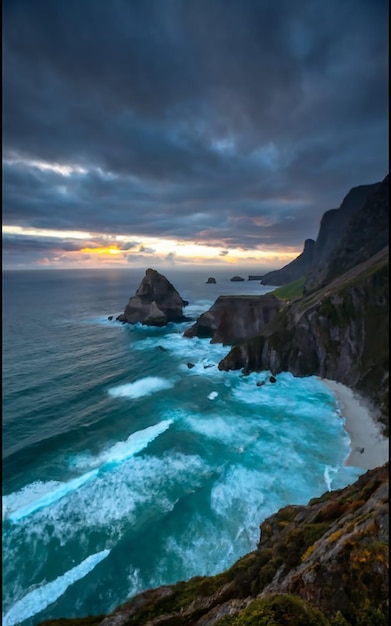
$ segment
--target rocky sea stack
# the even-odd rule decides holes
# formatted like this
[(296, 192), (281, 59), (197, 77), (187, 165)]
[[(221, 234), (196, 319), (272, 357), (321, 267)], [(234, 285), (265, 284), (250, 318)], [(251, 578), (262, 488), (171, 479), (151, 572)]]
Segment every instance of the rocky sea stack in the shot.
[(140, 323), (151, 326), (164, 326), (169, 322), (177, 322), (186, 320), (183, 314), (183, 308), (189, 303), (183, 300), (177, 291), (167, 278), (154, 269), (147, 269), (144, 277), (134, 296), (130, 298), (128, 303), (125, 308), (124, 313), (117, 317), (117, 321), (126, 322), (132, 324)]

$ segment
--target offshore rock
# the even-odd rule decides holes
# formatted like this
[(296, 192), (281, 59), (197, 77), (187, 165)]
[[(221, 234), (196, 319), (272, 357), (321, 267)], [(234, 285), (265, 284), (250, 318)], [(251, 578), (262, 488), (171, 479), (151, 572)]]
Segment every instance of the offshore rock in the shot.
[(184, 336), (189, 337), (211, 338), (211, 343), (233, 344), (258, 335), (266, 324), (272, 320), (281, 308), (281, 301), (273, 295), (266, 294), (259, 296), (220, 296), (209, 310), (201, 315), (193, 326), (185, 331)]
[(216, 284), (216, 279), (213, 277), (209, 277), (206, 282), (206, 284)]
[(142, 281), (134, 296), (130, 298), (128, 303), (125, 308), (123, 315), (118, 316), (117, 320), (127, 322), (131, 324), (141, 323), (145, 325), (156, 326), (164, 326), (169, 322), (180, 322), (186, 319), (183, 314), (183, 307), (189, 303), (184, 301), (174, 287), (167, 279), (167, 278), (154, 269), (147, 269), (145, 276)]
[(242, 277), (238, 276), (235, 276), (231, 278), (231, 282), (236, 282), (242, 281), (246, 280)]

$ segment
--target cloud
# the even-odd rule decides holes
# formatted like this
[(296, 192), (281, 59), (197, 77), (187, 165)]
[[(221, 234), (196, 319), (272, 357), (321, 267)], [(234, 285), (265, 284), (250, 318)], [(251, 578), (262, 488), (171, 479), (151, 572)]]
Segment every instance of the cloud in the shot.
[(388, 169), (388, 2), (302, 0), (299, 4), (283, 0), (223, 0), (187, 2), (180, 0), (80, 1), (5, 0), (3, 10), (3, 223), (43, 229), (81, 230), (110, 236), (127, 235), (131, 251), (146, 237), (164, 237), (255, 250), (259, 244), (299, 245), (307, 238), (316, 236), (321, 216), (327, 209), (337, 207), (352, 186), (382, 180)]

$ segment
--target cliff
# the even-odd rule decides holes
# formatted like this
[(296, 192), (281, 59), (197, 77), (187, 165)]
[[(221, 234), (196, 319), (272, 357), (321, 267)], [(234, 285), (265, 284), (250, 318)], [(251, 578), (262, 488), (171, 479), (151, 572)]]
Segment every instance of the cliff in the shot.
[(316, 241), (308, 238), (305, 242), (303, 252), (293, 261), (282, 268), (268, 273), (261, 277), (261, 284), (279, 286), (284, 285), (306, 276), (305, 291), (313, 290), (325, 284), (335, 276), (358, 263), (367, 259), (378, 251), (388, 243), (388, 176), (381, 182), (352, 188), (343, 200), (339, 208), (327, 211), (322, 217)]
[(186, 330), (184, 336), (191, 338), (195, 336), (212, 338), (211, 343), (233, 344), (258, 335), (266, 324), (272, 320), (281, 307), (280, 301), (272, 295), (265, 295), (261, 296), (220, 296), (209, 310), (201, 315), (193, 326)]
[(248, 370), (271, 370), (273, 375), (286, 370), (297, 376), (316, 375), (338, 381), (357, 391), (369, 401), (378, 417), (388, 426), (388, 346), (389, 330), (388, 245), (382, 251), (336, 278), (323, 288), (305, 295), (286, 306), (262, 331), (259, 336), (232, 348), (228, 355), (219, 364), (219, 369), (226, 370), (244, 368)]
[(337, 212), (329, 212), (324, 215), (321, 224), (318, 237), (315, 244), (313, 262), (305, 284), (304, 291), (309, 291), (320, 287), (345, 271), (370, 258), (388, 244), (389, 230), (389, 176), (381, 182), (374, 185), (355, 188), (348, 195)]
[(327, 493), (309, 502), (307, 506), (287, 506), (266, 520), (261, 526), (260, 540), (256, 549), (239, 560), (229, 569), (214, 577), (199, 577), (144, 592), (114, 610), (111, 614), (78, 619), (60, 619), (43, 622), (41, 626), (224, 626), (276, 625), (283, 626), (385, 626), (388, 622), (388, 463), (382, 467), (369, 471), (345, 489)]
[(271, 285), (280, 286), (294, 281), (306, 275), (310, 270), (312, 265), (315, 243), (315, 241), (311, 239), (307, 239), (304, 244), (303, 252), (294, 260), (282, 268), (268, 273), (261, 277), (261, 284), (266, 285)]

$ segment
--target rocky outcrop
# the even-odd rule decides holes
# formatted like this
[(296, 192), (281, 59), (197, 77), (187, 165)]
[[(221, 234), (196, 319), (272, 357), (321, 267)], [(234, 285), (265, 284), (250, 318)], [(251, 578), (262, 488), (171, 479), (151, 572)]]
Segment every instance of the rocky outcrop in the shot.
[(146, 591), (136, 596), (107, 615), (77, 619), (48, 620), (40, 626), (79, 626), (88, 624), (92, 626), (229, 626), (264, 624), (283, 624), (287, 626), (386, 626), (388, 622), (388, 539), (389, 531), (388, 481), (388, 464), (367, 472), (354, 483), (341, 490), (330, 492), (310, 501), (307, 506), (287, 506), (262, 522), (259, 544), (255, 550), (240, 559), (229, 569), (216, 576), (200, 577)]
[(242, 277), (238, 276), (235, 276), (231, 278), (231, 282), (236, 282), (242, 281), (246, 280)]
[[(363, 202), (348, 213), (349, 219), (345, 218), (345, 226), (336, 238), (334, 228), (327, 232), (327, 228), (321, 226), (314, 253), (314, 262), (305, 284), (304, 291), (311, 291), (324, 285), (340, 274), (371, 257), (388, 244), (389, 230), (389, 178), (388, 176), (379, 184), (368, 186), (372, 191), (368, 196), (365, 192), (360, 198), (367, 197)], [(345, 206), (343, 202), (340, 211)]]
[(323, 288), (299, 298), (283, 309), (261, 332), (259, 336), (232, 348), (230, 352), (219, 364), (219, 369), (271, 370), (273, 374), (288, 371), (297, 376), (317, 375), (338, 381), (356, 390), (368, 399), (384, 422), (388, 422), (388, 347), (389, 325), (388, 246), (381, 252), (342, 275)]
[(281, 301), (273, 295), (266, 294), (261, 296), (220, 296), (209, 310), (200, 316), (194, 325), (185, 331), (184, 336), (193, 337), (211, 338), (211, 343), (233, 344), (258, 335), (266, 324), (270, 322), (281, 308)]
[(268, 273), (261, 277), (261, 284), (266, 285), (272, 285), (279, 286), (287, 284), (307, 275), (312, 265), (315, 241), (311, 239), (307, 239), (304, 244), (303, 252), (294, 260), (282, 268)]
[(144, 277), (134, 296), (130, 298), (123, 314), (116, 319), (132, 324), (139, 323), (146, 325), (163, 326), (172, 321), (177, 322), (182, 321), (186, 319), (183, 314), (183, 309), (188, 303), (182, 299), (177, 291), (165, 276), (153, 269), (147, 269)]
[[(372, 204), (371, 198), (382, 187), (382, 182), (353, 188), (347, 195), (341, 204), (340, 208), (327, 211), (322, 217), (318, 234), (314, 248), (312, 265), (308, 274), (305, 286), (305, 291), (313, 290), (325, 284), (329, 280), (345, 269), (365, 260), (378, 251), (388, 243), (388, 226), (384, 232), (384, 224), (381, 226), (386, 237), (377, 247), (372, 246), (370, 254), (365, 254), (364, 250), (360, 251), (360, 242), (368, 241), (370, 235), (365, 230), (360, 233), (360, 227), (352, 227), (359, 214), (363, 211), (367, 216), (367, 220), (359, 218), (357, 224), (362, 223), (362, 225), (372, 223), (372, 231), (379, 233), (380, 223), (376, 224), (377, 220), (384, 222), (383, 215), (384, 211), (380, 210), (381, 216)], [(333, 264), (334, 259), (350, 254), (355, 249), (357, 255), (350, 255), (352, 261), (343, 267), (334, 266), (334, 271), (330, 271), (330, 264)], [(383, 195), (385, 187), (388, 188), (388, 178), (383, 183)]]
[(209, 277), (206, 282), (206, 284), (216, 284), (216, 279), (213, 277)]
[[(306, 275), (305, 291), (313, 290), (327, 283), (327, 281), (358, 263), (367, 259), (378, 251), (388, 243), (388, 175), (381, 183), (359, 186), (350, 190), (338, 209), (332, 209), (326, 212), (322, 217), (318, 234), (316, 241), (308, 238), (305, 242), (303, 252), (293, 261), (282, 268), (268, 273), (260, 277), (261, 284), (279, 286), (287, 284)], [(370, 237), (370, 230), (374, 233), (374, 237)]]

